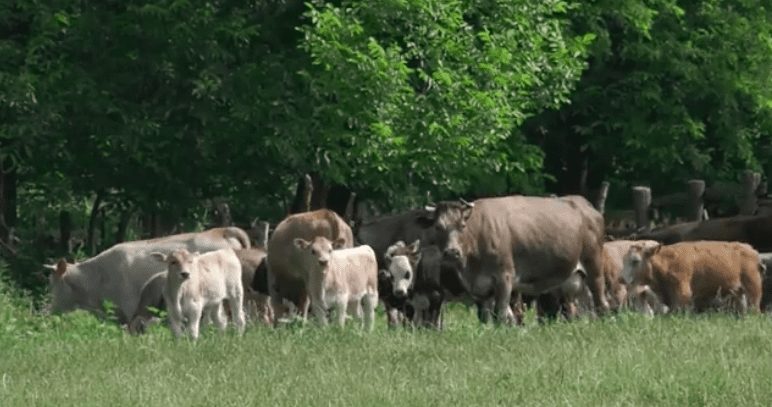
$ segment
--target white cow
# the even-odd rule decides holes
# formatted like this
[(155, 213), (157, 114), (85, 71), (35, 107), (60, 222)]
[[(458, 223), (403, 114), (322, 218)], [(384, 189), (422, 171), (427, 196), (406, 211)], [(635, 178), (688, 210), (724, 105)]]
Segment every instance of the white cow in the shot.
[(163, 295), (166, 304), (171, 330), (177, 338), (183, 335), (183, 325), (187, 322), (188, 331), (194, 341), (198, 338), (202, 314), (206, 313), (220, 330), (224, 330), (227, 324), (227, 319), (222, 302), (227, 299), (231, 309), (232, 318), (239, 332), (243, 333), (245, 322), (243, 307), (244, 292), (242, 282), (241, 263), (232, 249), (224, 249), (201, 254), (197, 252), (191, 253), (183, 249), (167, 254), (157, 252), (151, 253), (151, 258), (167, 266), (167, 280)]
[(378, 293), (377, 284), (378, 268), (374, 250), (369, 246), (365, 245), (347, 249), (333, 250), (333, 243), (325, 237), (319, 236), (310, 241), (300, 238), (293, 239), (295, 246), (300, 249), (299, 262), (308, 276), (309, 288), (313, 312), (322, 326), (327, 324), (326, 310), (332, 309), (336, 310), (337, 324), (341, 327), (345, 325), (346, 311), (360, 318), (362, 309), (364, 312), (364, 327), (369, 331), (373, 329), (374, 311), (378, 303)]
[(249, 238), (243, 230), (233, 227), (211, 229), (203, 232), (180, 234), (154, 239), (120, 243), (85, 261), (69, 265), (63, 258), (55, 265), (45, 266), (54, 270), (49, 279), (52, 296), (52, 311), (56, 313), (68, 312), (77, 309), (85, 309), (100, 316), (104, 316), (103, 303), (109, 300), (115, 307), (116, 315), (121, 323), (125, 323), (136, 313), (143, 285), (154, 275), (163, 270), (163, 266), (148, 256), (152, 252), (167, 253), (181, 249), (204, 252), (226, 248), (250, 248)]

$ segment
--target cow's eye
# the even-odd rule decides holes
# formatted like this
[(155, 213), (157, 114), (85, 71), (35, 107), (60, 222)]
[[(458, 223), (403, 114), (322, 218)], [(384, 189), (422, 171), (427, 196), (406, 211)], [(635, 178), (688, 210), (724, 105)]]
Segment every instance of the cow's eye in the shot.
[(171, 260), (170, 265), (175, 266), (179, 263), (176, 261), (172, 261)]
[(405, 277), (404, 278), (408, 280), (411, 278), (411, 274), (410, 271), (408, 271), (405, 273)]
[(311, 252), (312, 255), (316, 255), (317, 253), (315, 249), (312, 249)]

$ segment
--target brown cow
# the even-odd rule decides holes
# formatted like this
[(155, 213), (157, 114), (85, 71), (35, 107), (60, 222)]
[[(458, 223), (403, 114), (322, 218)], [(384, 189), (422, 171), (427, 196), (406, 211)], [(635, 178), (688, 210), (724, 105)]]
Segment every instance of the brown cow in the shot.
[(748, 307), (753, 311), (760, 311), (763, 266), (760, 261), (759, 254), (750, 245), (734, 242), (700, 241), (679, 243), (665, 246), (659, 245), (652, 247), (632, 246), (625, 256), (622, 276), (626, 283), (649, 286), (662, 302), (672, 310), (682, 310), (692, 309), (698, 312), (717, 308), (717, 302), (731, 302), (737, 305), (744, 304), (738, 311), (742, 312)]
[(353, 248), (353, 234), (350, 228), (341, 217), (334, 212), (326, 209), (321, 209), (314, 211), (290, 215), (278, 224), (268, 243), (267, 267), (268, 271), (268, 289), (271, 299), (271, 305), (274, 312), (274, 323), (278, 322), (283, 313), (284, 308), (282, 302), (285, 299), (294, 303), (300, 311), (304, 320), (307, 318), (310, 303), (306, 288), (308, 280), (308, 276), (299, 255), (299, 249), (294, 245), (294, 240), (299, 238), (310, 241), (317, 237), (324, 237), (334, 242), (342, 242), (337, 248)]
[(739, 216), (709, 220), (700, 222), (688, 222), (662, 228), (637, 236), (638, 239), (644, 239), (655, 240), (664, 244), (672, 244), (677, 242), (706, 240), (713, 241), (735, 241), (747, 243), (760, 252), (767, 252), (772, 251), (772, 214), (763, 216)]
[(604, 314), (609, 308), (605, 295), (604, 278), (602, 272), (602, 245), (604, 233), (603, 217), (582, 197), (547, 198), (522, 196), (507, 197), (480, 199), (471, 204), (466, 202), (441, 202), (434, 207), (427, 207), (436, 230), (436, 239), (449, 261), (457, 260), (464, 266), (458, 268), (467, 291), (478, 300), (494, 298), (496, 318), (512, 321), (513, 316), (509, 306), (512, 290), (528, 295), (539, 295), (559, 286), (573, 274), (580, 260), (586, 271), (596, 307)]

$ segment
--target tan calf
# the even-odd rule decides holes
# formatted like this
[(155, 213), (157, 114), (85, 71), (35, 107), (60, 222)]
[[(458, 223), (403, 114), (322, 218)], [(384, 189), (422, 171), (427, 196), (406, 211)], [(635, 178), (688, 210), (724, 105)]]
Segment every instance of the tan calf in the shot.
[(733, 308), (742, 313), (747, 308), (756, 312), (760, 310), (762, 282), (762, 266), (757, 252), (747, 244), (732, 242), (700, 241), (698, 242), (685, 242), (664, 246), (660, 245), (648, 248), (637, 245), (632, 246), (624, 258), (622, 276), (626, 283), (650, 287), (652, 291), (665, 305), (674, 310), (683, 310), (692, 309), (697, 312), (719, 308), (728, 303), (734, 304)]
[[(322, 326), (327, 324), (326, 310), (332, 309), (336, 310), (337, 324), (342, 327), (345, 323), (346, 313), (360, 317), (363, 309), (365, 330), (372, 330), (374, 318), (374, 310), (378, 303), (378, 292), (377, 283), (378, 273), (376, 255), (370, 246), (365, 245), (347, 249), (333, 250), (333, 243), (325, 237), (319, 236), (310, 241), (300, 238), (294, 239), (294, 244), (300, 251), (299, 260), (308, 276), (308, 286), (313, 312)], [(343, 243), (337, 241), (337, 246)]]

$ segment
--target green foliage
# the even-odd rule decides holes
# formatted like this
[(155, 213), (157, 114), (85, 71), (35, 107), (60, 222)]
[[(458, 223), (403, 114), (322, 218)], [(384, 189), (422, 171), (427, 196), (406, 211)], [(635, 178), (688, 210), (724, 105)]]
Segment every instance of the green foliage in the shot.
[(538, 125), (547, 127), (556, 144), (572, 139), (580, 147), (572, 152), (587, 151), (596, 178), (607, 178), (622, 182), (650, 182), (659, 187), (671, 187), (691, 178), (735, 180), (739, 172), (748, 168), (757, 168), (768, 161), (766, 150), (772, 130), (770, 102), (772, 98), (772, 9), (766, 1), (724, 1), (629, 0), (621, 2), (601, 1), (584, 3), (572, 17), (573, 28), (578, 32), (594, 32), (598, 39), (591, 48), (589, 68), (573, 93), (570, 104), (562, 106), (558, 114), (543, 116)]
[(592, 36), (565, 37), (562, 30), (567, 4), (563, 2), (493, 1), (477, 2), (424, 0), (418, 1), (345, 2), (338, 6), (316, 2), (307, 14), (311, 24), (302, 28), (305, 38), (303, 46), (313, 58), (312, 68), (301, 72), (308, 79), (316, 104), (309, 124), (310, 144), (316, 147), (311, 162), (333, 180), (360, 188), (374, 188), (389, 196), (412, 186), (432, 190), (462, 192), (483, 175), (537, 172), (541, 166), (541, 153), (525, 143), (516, 130), (525, 118), (547, 107), (556, 107), (565, 101), (584, 65), (581, 57)]

